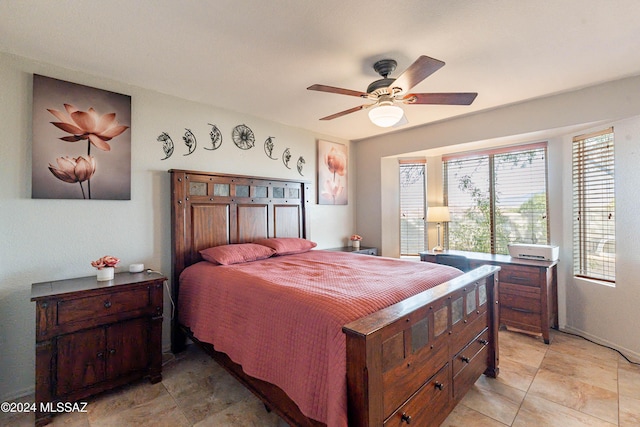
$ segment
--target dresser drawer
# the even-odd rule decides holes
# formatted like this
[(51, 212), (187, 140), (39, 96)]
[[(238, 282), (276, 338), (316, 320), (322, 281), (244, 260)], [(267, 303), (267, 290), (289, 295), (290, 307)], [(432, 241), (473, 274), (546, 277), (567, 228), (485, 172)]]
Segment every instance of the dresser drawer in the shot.
[(58, 301), (58, 325), (63, 325), (69, 323), (96, 319), (114, 314), (123, 313), (143, 309), (150, 305), (150, 295), (149, 288), (145, 286), (140, 288), (124, 291), (115, 292), (82, 298)]
[(542, 306), (539, 298), (534, 298), (521, 294), (503, 292), (500, 296), (500, 309), (509, 309), (517, 312), (537, 314), (538, 316), (541, 312)]
[(540, 268), (534, 267), (515, 265), (501, 265), (501, 270), (499, 274), (500, 282), (534, 287), (540, 287)]
[(438, 426), (443, 421), (447, 414), (445, 410), (449, 403), (450, 389), (449, 365), (448, 363), (431, 378), (408, 400), (384, 422), (384, 427), (402, 427), (408, 424), (419, 426)]
[(453, 395), (454, 401), (460, 400), (468, 390), (475, 382), (481, 374), (485, 372), (488, 366), (488, 345), (482, 345), (479, 351), (470, 359), (468, 363), (464, 362), (464, 366), (453, 376)]
[(448, 351), (446, 343), (440, 343), (433, 346), (427, 346), (418, 354), (413, 354), (408, 357), (401, 363), (383, 374), (383, 378), (384, 392), (383, 396), (384, 412), (385, 416), (391, 413), (410, 397), (411, 395), (423, 385), (425, 381), (437, 373), (448, 360)]
[(503, 324), (527, 331), (540, 332), (542, 324), (541, 314), (528, 309), (513, 307), (500, 306), (500, 324)]
[(487, 327), (483, 332), (474, 339), (463, 349), (457, 354), (453, 360), (453, 375), (455, 376), (471, 362), (476, 356), (479, 353), (489, 344), (489, 332)]
[(472, 340), (480, 334), (488, 327), (488, 320), (486, 312), (471, 322), (464, 324), (464, 329), (454, 330), (450, 352), (450, 356), (453, 356), (461, 351)]

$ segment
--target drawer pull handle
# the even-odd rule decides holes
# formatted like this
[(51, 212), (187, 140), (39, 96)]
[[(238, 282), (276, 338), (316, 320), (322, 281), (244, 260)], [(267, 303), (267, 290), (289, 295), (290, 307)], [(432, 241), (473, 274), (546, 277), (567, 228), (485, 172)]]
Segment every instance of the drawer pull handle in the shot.
[(407, 413), (402, 413), (401, 418), (401, 422), (407, 422), (405, 423), (410, 424), (412, 420), (412, 417), (406, 414)]
[(115, 354), (116, 352), (116, 350), (114, 349), (110, 349), (109, 352), (111, 355)]
[(106, 308), (110, 308), (112, 305), (111, 301), (108, 300), (104, 302), (104, 307)]
[(483, 345), (487, 345), (489, 343), (488, 340), (482, 339), (478, 341)]
[(460, 360), (461, 359), (464, 363), (469, 363), (470, 361), (470, 359), (469, 358), (465, 356), (461, 356)]
[(434, 387), (439, 390), (443, 390), (444, 388), (444, 384), (436, 381)]
[(511, 310), (524, 313), (532, 314), (534, 312), (526, 309), (525, 309), (514, 307), (510, 307)]
[(98, 352), (97, 355), (98, 358), (101, 359), (103, 358), (104, 354), (103, 352)]

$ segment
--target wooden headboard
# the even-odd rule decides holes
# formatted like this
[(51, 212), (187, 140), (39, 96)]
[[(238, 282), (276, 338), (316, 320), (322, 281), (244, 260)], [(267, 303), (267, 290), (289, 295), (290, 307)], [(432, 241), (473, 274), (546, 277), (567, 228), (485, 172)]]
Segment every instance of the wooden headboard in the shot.
[(171, 169), (171, 203), (173, 288), (177, 291), (179, 274), (188, 266), (202, 260), (199, 251), (209, 247), (235, 243), (247, 243), (259, 238), (272, 237), (296, 237), (309, 238), (309, 223), (307, 219), (307, 209), (312, 199), (311, 183), (304, 181), (266, 178)]

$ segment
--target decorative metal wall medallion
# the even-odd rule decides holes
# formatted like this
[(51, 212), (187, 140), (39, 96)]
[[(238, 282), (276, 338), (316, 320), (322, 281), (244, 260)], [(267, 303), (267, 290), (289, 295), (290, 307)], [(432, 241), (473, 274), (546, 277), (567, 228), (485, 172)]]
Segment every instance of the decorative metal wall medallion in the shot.
[(302, 176), (304, 176), (302, 172), (305, 162), (304, 158), (301, 156), (300, 156), (297, 162), (297, 167), (298, 173)]
[(273, 139), (274, 137), (269, 136), (265, 141), (264, 144), (264, 150), (267, 156), (273, 160), (277, 160), (277, 158), (274, 158), (273, 155), (274, 146)]
[(289, 169), (291, 169), (289, 165), (289, 164), (291, 157), (290, 149), (288, 148), (286, 148), (283, 153), (282, 158), (284, 165)]
[(223, 137), (221, 132), (216, 125), (210, 124), (209, 122), (209, 125), (213, 127), (212, 128), (209, 134), (210, 134), (211, 144), (212, 142), (212, 148), (204, 147), (206, 149), (211, 151), (217, 149), (221, 146)]
[(246, 125), (242, 124), (235, 127), (232, 132), (232, 138), (236, 146), (241, 149), (246, 150), (253, 148), (255, 144), (255, 137), (253, 131)]
[(162, 147), (165, 154), (165, 157), (160, 160), (165, 160), (169, 158), (173, 154), (174, 150), (174, 144), (170, 136), (166, 132), (162, 132), (157, 138), (157, 141), (163, 143), (163, 147)]
[(190, 129), (185, 128), (185, 133), (183, 137), (184, 142), (188, 149), (188, 153), (183, 155), (186, 156), (191, 154), (195, 151), (197, 144), (196, 138), (195, 136)]

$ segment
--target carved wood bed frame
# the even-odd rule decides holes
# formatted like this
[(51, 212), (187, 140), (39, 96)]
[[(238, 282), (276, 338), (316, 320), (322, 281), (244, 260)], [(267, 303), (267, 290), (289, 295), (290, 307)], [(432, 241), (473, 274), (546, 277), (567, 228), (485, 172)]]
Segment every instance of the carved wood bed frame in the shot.
[[(347, 348), (348, 409), (350, 426), (399, 426), (413, 421), (414, 425), (439, 425), (460, 400), (480, 375), (498, 376), (498, 266), (484, 266), (344, 326)], [(199, 250), (218, 245), (249, 242), (264, 237), (295, 237), (310, 238), (308, 209), (313, 196), (310, 182), (179, 170), (170, 170), (171, 176), (172, 263), (173, 299), (176, 305), (179, 297), (179, 276), (186, 267), (201, 260)], [(277, 386), (246, 375), (226, 354), (216, 351), (213, 345), (199, 341), (188, 329), (178, 323), (177, 306), (172, 325), (172, 352), (184, 350), (187, 336), (202, 348), (275, 412), (292, 426), (321, 426), (325, 425), (303, 415), (294, 402)]]

